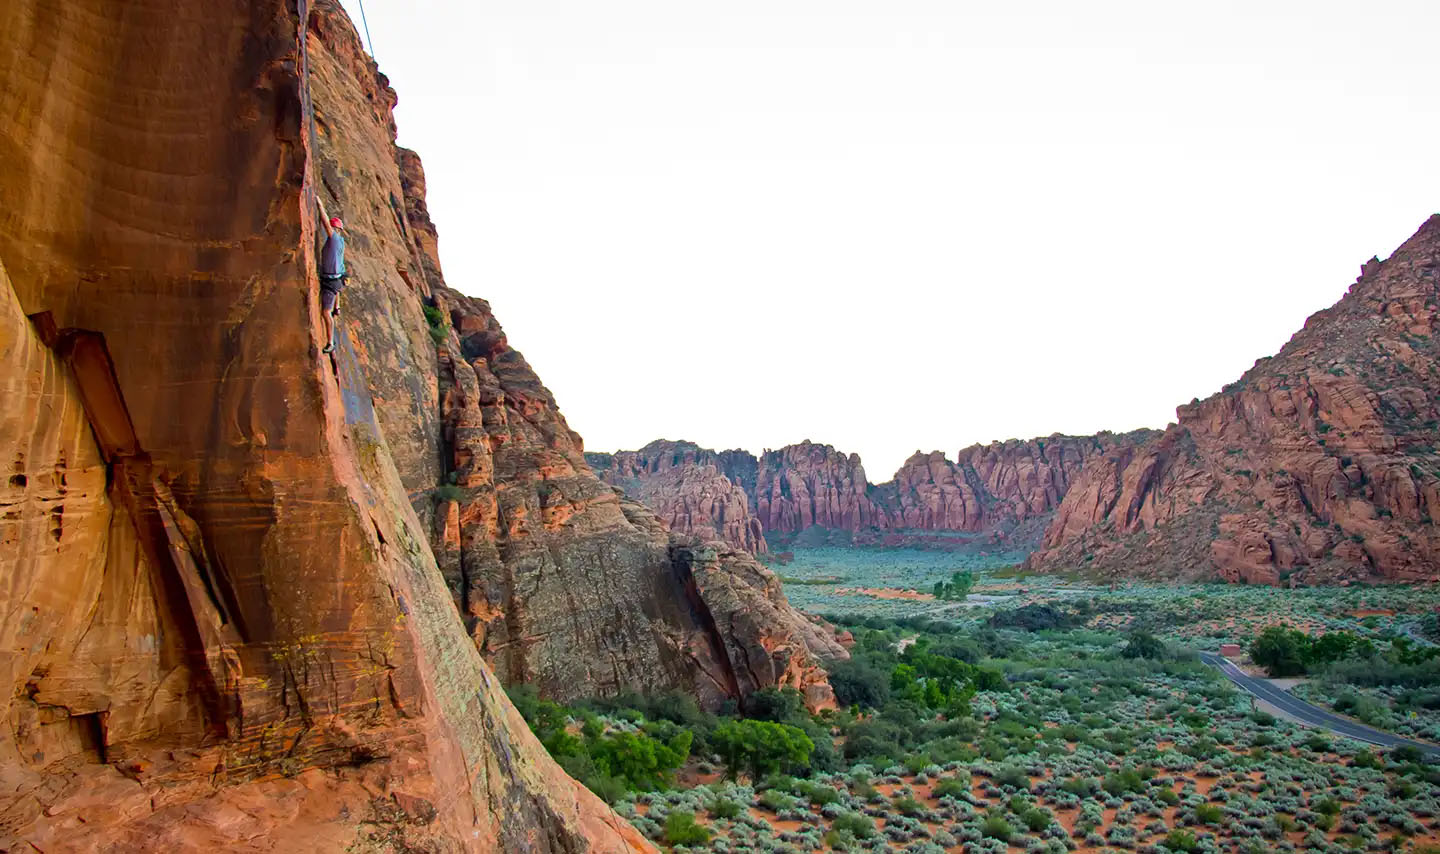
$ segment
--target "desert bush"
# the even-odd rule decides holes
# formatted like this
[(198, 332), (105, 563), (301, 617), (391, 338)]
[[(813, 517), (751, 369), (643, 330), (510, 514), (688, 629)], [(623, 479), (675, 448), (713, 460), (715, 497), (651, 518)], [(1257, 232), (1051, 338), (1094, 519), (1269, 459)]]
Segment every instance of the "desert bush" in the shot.
[(664, 838), (667, 843), (673, 845), (697, 845), (706, 843), (710, 840), (711, 834), (709, 830), (697, 824), (693, 813), (677, 811), (671, 813), (666, 817), (663, 832)]

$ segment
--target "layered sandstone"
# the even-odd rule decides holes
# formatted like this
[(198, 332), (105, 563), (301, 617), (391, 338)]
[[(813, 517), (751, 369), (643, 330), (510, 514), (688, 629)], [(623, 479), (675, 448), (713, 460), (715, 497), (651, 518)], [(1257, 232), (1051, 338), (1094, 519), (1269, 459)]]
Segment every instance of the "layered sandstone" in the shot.
[(786, 537), (814, 528), (849, 534), (854, 542), (956, 547), (972, 541), (926, 534), (977, 533), (1018, 546), (1033, 545), (1086, 461), (1117, 448), (1133, 446), (1159, 434), (1154, 430), (1124, 434), (1105, 433), (1083, 437), (1057, 435), (1025, 441), (1013, 440), (963, 448), (953, 462), (939, 451), (912, 455), (889, 482), (876, 486), (868, 483), (859, 456), (840, 452), (829, 446), (807, 442), (765, 452), (760, 458), (740, 450), (718, 452), (687, 442), (655, 441), (638, 451), (586, 455), (604, 479), (647, 504), (676, 530), (720, 539), (758, 555), (763, 549), (765, 530)]
[[(844, 656), (843, 652), (807, 643), (809, 623), (786, 605), (754, 609), (752, 621), (718, 621), (715, 615), (743, 597), (733, 586), (692, 586), (693, 569), (676, 552), (693, 538), (673, 535), (655, 515), (599, 479), (586, 463), (579, 437), (568, 428), (552, 397), (505, 336), (485, 303), (435, 284), (431, 297), (450, 322), (440, 356), (441, 402), (450, 485), (430, 489), (428, 497), (438, 509), (433, 523), (441, 568), (477, 646), (505, 680), (530, 682), (556, 698), (680, 688), (692, 691), (711, 708), (764, 687), (793, 687), (825, 706), (829, 688), (810, 654)], [(735, 580), (754, 588), (748, 596), (757, 603), (780, 591), (769, 571), (757, 565), (731, 566)], [(725, 602), (713, 601), (711, 589), (723, 592)]]
[(1159, 437), (1134, 448), (1117, 449), (1088, 464), (1074, 482), (1032, 563), (1041, 568), (1086, 567), (1104, 571), (1189, 576), (1217, 575), (1228, 580), (1270, 584), (1365, 580), (1428, 581), (1440, 576), (1440, 536), (1433, 522), (1440, 509), (1440, 406), (1440, 347), (1436, 340), (1440, 279), (1440, 219), (1437, 215), (1385, 261), (1370, 260), (1346, 295), (1335, 306), (1313, 315), (1276, 356), (1259, 360), (1240, 380), (1207, 399), (1178, 407), (1178, 422)]
[[(779, 594), (773, 576), (740, 560), (697, 561), (680, 553), (662, 524), (594, 478), (548, 392), (505, 340), (486, 305), (443, 287), (418, 159), (394, 147), (393, 94), (337, 5), (269, 2), (129, 6), (19, 0), (0, 9), (0, 158), (0, 454), (0, 540), (5, 736), (0, 742), (0, 849), (59, 851), (222, 850), (639, 851), (652, 847), (553, 764), (511, 707), (481, 649), (511, 678), (532, 678), (556, 695), (651, 687), (692, 687), (711, 705), (773, 683), (794, 686), (822, 706), (828, 693), (812, 652), (833, 653)], [(317, 195), (349, 224), (351, 283), (344, 293), (337, 352), (322, 357), (316, 287)], [(425, 307), (442, 318), (432, 339)]]
[(1057, 435), (1025, 441), (1011, 440), (963, 448), (953, 463), (940, 452), (916, 453), (898, 470), (893, 480), (879, 487), (877, 499), (886, 509), (891, 527), (922, 530), (981, 531), (1047, 516), (1055, 511), (1086, 461), (1118, 447), (1131, 446), (1149, 437), (1154, 430), (1120, 435), (1105, 433), (1084, 437)]
[(612, 454), (585, 453), (586, 461), (601, 479), (639, 500), (651, 509), (673, 530), (708, 540), (717, 540), (752, 554), (764, 554), (767, 550), (761, 523), (752, 514), (747, 493), (719, 470), (719, 455), (690, 443), (656, 440), (637, 451)]
[(886, 527), (887, 521), (884, 511), (870, 496), (871, 488), (859, 456), (855, 454), (845, 454), (828, 445), (806, 442), (764, 452), (759, 459), (753, 492), (757, 516), (767, 532), (794, 533), (813, 527), (852, 531), (872, 527)]

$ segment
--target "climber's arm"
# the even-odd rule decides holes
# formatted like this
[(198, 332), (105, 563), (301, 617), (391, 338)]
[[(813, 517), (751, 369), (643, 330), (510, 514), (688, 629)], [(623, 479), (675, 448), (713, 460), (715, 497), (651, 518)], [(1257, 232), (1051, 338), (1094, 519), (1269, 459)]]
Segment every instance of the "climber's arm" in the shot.
[(325, 229), (328, 236), (333, 236), (333, 229), (330, 223), (330, 217), (326, 209), (321, 195), (317, 192), (315, 196), (321, 217), (321, 221)]

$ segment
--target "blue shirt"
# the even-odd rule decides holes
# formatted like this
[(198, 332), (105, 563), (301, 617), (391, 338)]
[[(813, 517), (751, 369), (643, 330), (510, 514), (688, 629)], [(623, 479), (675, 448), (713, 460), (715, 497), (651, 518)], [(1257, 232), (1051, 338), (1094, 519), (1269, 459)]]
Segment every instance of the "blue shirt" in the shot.
[(345, 247), (345, 238), (337, 231), (330, 234), (327, 239), (322, 250), (319, 268), (319, 276), (326, 278), (335, 278), (341, 276), (345, 273), (344, 253)]

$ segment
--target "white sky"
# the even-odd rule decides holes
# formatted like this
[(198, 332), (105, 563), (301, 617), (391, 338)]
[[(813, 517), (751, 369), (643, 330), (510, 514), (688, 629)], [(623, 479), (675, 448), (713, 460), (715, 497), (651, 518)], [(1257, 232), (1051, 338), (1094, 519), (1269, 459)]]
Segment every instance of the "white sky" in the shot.
[(1179, 403), (1211, 394), (1284, 343), (1309, 314), (1338, 300), (1371, 255), (1387, 255), (1440, 206), (1439, 4), (1431, 0), (1346, 0), (926, 2), (919, 0), (606, 0), (368, 0), (365, 7), (380, 64), (398, 91), (400, 139), (423, 156), (448, 284), (486, 299), (592, 450), (631, 449), (659, 436), (757, 451), (809, 438), (861, 453), (872, 481), (884, 481), (914, 449), (954, 451), (977, 441), (1165, 425)]

